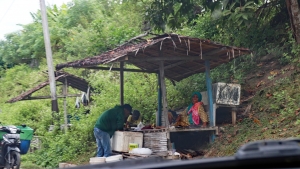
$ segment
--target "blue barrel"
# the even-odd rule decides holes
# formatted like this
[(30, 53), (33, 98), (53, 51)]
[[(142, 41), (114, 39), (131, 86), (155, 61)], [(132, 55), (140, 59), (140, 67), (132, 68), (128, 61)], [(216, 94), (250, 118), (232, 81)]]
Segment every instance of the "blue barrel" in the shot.
[(21, 140), (20, 149), (20, 154), (26, 154), (28, 152), (30, 145), (31, 140)]

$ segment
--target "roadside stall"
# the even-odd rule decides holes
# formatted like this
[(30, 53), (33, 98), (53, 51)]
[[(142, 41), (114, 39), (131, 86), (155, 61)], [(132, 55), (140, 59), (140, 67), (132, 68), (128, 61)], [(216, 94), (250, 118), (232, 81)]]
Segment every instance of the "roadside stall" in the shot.
[[(87, 58), (75, 61), (56, 65), (57, 70), (68, 67), (90, 69), (116, 71), (120, 71), (120, 104), (123, 105), (124, 101), (124, 71), (131, 72), (136, 72), (153, 73), (157, 74), (158, 80), (158, 104), (156, 118), (156, 126), (161, 126), (164, 128), (154, 128), (140, 131), (135, 134), (131, 133), (133, 131), (116, 132), (115, 138), (112, 141), (113, 147), (118, 150), (129, 151), (129, 143), (138, 143), (138, 147), (148, 147), (158, 154), (168, 154), (167, 150), (171, 151), (175, 149), (174, 145), (171, 140), (170, 133), (195, 132), (208, 132), (210, 140), (213, 141), (219, 128), (215, 125), (215, 120), (217, 103), (213, 96), (213, 86), (210, 77), (210, 69), (214, 68), (235, 58), (252, 53), (249, 49), (223, 45), (212, 41), (173, 34), (151, 35), (146, 33), (131, 39), (130, 40), (114, 49), (104, 52), (97, 56)], [(187, 126), (180, 128), (170, 126), (168, 118), (168, 105), (166, 92), (165, 77), (174, 83), (195, 74), (205, 72), (206, 78), (206, 84), (207, 88), (206, 95), (206, 108), (209, 118), (209, 127), (203, 128), (191, 128)], [(141, 69), (128, 69), (124, 68), (124, 63), (132, 64)], [(120, 63), (118, 68), (112, 66), (113, 63)], [(111, 67), (100, 67), (101, 63), (111, 66)], [(119, 137), (123, 138), (123, 146), (116, 143), (122, 141)]]

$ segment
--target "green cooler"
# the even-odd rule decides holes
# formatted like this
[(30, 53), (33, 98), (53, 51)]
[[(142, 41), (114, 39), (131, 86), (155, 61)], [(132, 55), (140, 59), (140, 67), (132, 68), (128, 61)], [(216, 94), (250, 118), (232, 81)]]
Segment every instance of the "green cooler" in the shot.
[(3, 140), (3, 135), (7, 133), (6, 132), (0, 131), (0, 140)]
[[(20, 137), (21, 143), (20, 148), (21, 154), (25, 154), (27, 153), (30, 146), (30, 143), (33, 137), (33, 131), (34, 133), (33, 129), (27, 126), (15, 126), (20, 129), (21, 129)], [(1, 136), (1, 132), (0, 134)]]

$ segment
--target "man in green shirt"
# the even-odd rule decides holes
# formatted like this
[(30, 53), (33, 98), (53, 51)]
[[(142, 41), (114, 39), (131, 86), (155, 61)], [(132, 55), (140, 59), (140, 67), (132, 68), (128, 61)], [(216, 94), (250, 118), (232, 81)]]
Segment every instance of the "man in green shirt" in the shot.
[(131, 114), (132, 108), (129, 104), (125, 104), (122, 106), (115, 106), (114, 108), (107, 110), (101, 114), (99, 118), (98, 118), (94, 127), (94, 135), (96, 139), (97, 145), (97, 157), (106, 157), (110, 156), (111, 152), (110, 139), (113, 135), (115, 131), (119, 130), (123, 130), (124, 124), (124, 119), (127, 119), (130, 114)]

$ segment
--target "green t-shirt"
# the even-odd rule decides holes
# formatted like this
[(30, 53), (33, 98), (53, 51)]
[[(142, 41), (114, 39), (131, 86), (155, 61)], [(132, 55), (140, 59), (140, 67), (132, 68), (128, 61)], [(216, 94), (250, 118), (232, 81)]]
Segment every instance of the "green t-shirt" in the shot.
[(101, 115), (97, 120), (95, 126), (97, 128), (98, 128), (103, 131), (106, 132), (112, 137), (115, 131), (118, 130), (123, 130), (124, 120), (125, 117), (124, 116), (123, 108), (120, 106), (115, 106), (115, 107), (104, 112)]

